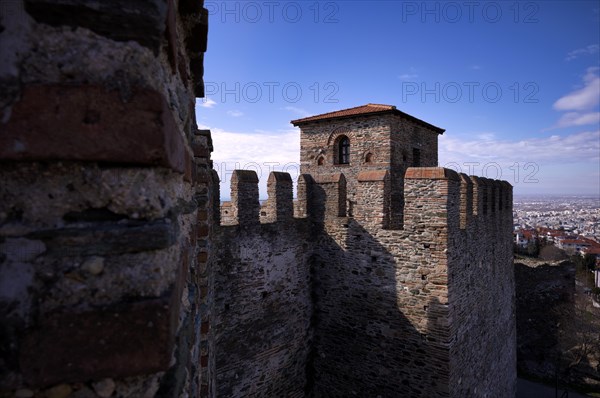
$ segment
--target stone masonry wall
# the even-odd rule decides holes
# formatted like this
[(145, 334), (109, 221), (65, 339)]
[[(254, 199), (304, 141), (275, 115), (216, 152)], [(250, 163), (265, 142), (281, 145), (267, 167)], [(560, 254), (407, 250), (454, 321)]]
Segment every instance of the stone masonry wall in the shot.
[[(315, 343), (314, 364), (315, 396), (417, 396), (448, 397), (449, 363), (448, 332), (444, 326), (447, 321), (447, 295), (444, 233), (447, 204), (443, 200), (448, 195), (443, 191), (446, 180), (417, 180), (420, 186), (407, 179), (407, 218), (404, 231), (385, 230), (378, 227), (379, 219), (372, 223), (344, 218), (325, 222), (312, 272), (315, 302)], [(362, 364), (361, 368), (354, 366), (358, 361)]]
[[(460, 175), (446, 168), (409, 168), (404, 179), (405, 199), (403, 230), (385, 229), (390, 183), (387, 170), (364, 171), (357, 176), (356, 217), (347, 217), (339, 209), (346, 190), (343, 174), (311, 176), (301, 175), (297, 211), (308, 217), (283, 223), (244, 224), (241, 220), (257, 219), (257, 206), (249, 206), (226, 226), (220, 226), (215, 301), (215, 339), (218, 396), (425, 396), (430, 397), (513, 396), (515, 391), (514, 289), (511, 271), (511, 236), (512, 194), (510, 184)], [(247, 176), (250, 182), (237, 197), (253, 203), (258, 201), (255, 176)], [(272, 219), (275, 209), (265, 204), (263, 220)], [(238, 208), (236, 202), (223, 207)]]
[(473, 193), (472, 212), (467, 206), (461, 213), (461, 219), (454, 219), (450, 226), (449, 263), (449, 294), (450, 316), (453, 321), (450, 334), (455, 337), (450, 352), (451, 381), (451, 396), (479, 396), (483, 397), (514, 396), (516, 389), (516, 336), (515, 283), (514, 279), (511, 234), (513, 224), (512, 213), (512, 189), (508, 183), (474, 177), (468, 178), (464, 173), (461, 177), (463, 190), (462, 196), (472, 189)]
[[(514, 306), (511, 292), (512, 274), (507, 271), (511, 252), (505, 241), (511, 237), (505, 228), (511, 212), (510, 187), (494, 182), (497, 192), (504, 195), (501, 226), (480, 238), (475, 230), (460, 232), (461, 207), (467, 196), (461, 198), (462, 183), (458, 175), (450, 170), (434, 168), (408, 169), (405, 181), (406, 206), (403, 231), (384, 230), (378, 227), (380, 219), (370, 221), (344, 218), (326, 220), (317, 242), (313, 266), (314, 346), (312, 375), (315, 396), (426, 396), (430, 397), (497, 396), (511, 396), (514, 392), (516, 376), (514, 372)], [(463, 271), (464, 264), (474, 258), (499, 268), (493, 275), (483, 275), (476, 279)], [(501, 245), (487, 244), (490, 255), (478, 255), (484, 244), (499, 238)], [(464, 242), (467, 238), (478, 242), (469, 246)], [(358, 361), (362, 364), (361, 369), (354, 366)], [(488, 286), (493, 279), (495, 286)]]
[[(382, 114), (384, 115), (360, 116), (338, 120), (334, 119), (307, 123), (302, 125), (301, 142), (301, 172), (310, 174), (315, 178), (322, 174), (344, 173), (348, 184), (348, 216), (354, 216), (355, 196), (358, 173), (379, 170), (389, 170), (390, 178), (388, 220), (386, 228), (401, 229), (402, 225), (403, 193), (403, 179), (406, 169), (413, 165), (413, 148), (420, 151), (419, 162), (421, 167), (437, 167), (438, 146), (437, 141), (438, 133), (424, 123), (394, 114)], [(336, 164), (336, 139), (342, 135), (348, 136), (350, 143), (350, 164)]]
[(270, 184), (268, 206), (264, 207), (266, 220), (278, 220), (261, 224), (248, 224), (243, 221), (250, 219), (258, 220), (259, 215), (257, 206), (240, 207), (236, 201), (258, 202), (258, 178), (251, 170), (245, 180), (254, 182), (242, 186), (232, 178), (232, 190), (239, 189), (238, 195), (232, 195), (231, 207), (241, 209), (231, 221), (232, 225), (218, 226), (216, 256), (214, 271), (215, 285), (213, 316), (212, 320), (216, 361), (216, 385), (214, 396), (231, 397), (255, 396), (268, 397), (304, 397), (307, 392), (306, 369), (311, 339), (311, 304), (309, 282), (309, 265), (312, 247), (309, 219), (292, 219), (292, 188), (290, 174), (272, 172), (269, 178)]
[[(354, 197), (357, 176), (360, 171), (367, 170), (376, 170), (389, 168), (390, 156), (390, 127), (387, 119), (378, 116), (364, 117), (351, 118), (333, 121), (310, 123), (302, 126), (300, 160), (302, 173), (311, 174), (316, 180), (322, 174), (328, 174), (343, 173), (347, 181), (348, 191), (348, 214), (353, 215)], [(335, 164), (335, 139), (342, 135), (346, 135), (350, 141), (350, 164)], [(366, 162), (366, 156), (369, 152), (372, 156), (370, 164)], [(317, 163), (322, 156), (323, 166)]]
[(196, 396), (211, 383), (209, 372), (202, 373), (200, 340), (202, 275), (211, 259), (211, 222), (208, 210), (214, 201), (211, 191), (210, 133), (197, 131), (194, 112), (195, 96), (202, 96), (202, 57), (206, 47), (207, 14), (202, 1), (167, 0), (91, 2), (78, 0), (21, 0), (2, 2), (0, 9), (0, 226), (0, 389), (3, 396), (169, 397)]
[(404, 184), (403, 179), (407, 168), (415, 165), (413, 149), (419, 149), (419, 167), (434, 167), (438, 166), (438, 133), (423, 125), (396, 115), (389, 115), (389, 120), (391, 131), (391, 162), (392, 166), (390, 170), (391, 191), (390, 208), (390, 228), (395, 229), (401, 228), (403, 216), (402, 212), (404, 205)]

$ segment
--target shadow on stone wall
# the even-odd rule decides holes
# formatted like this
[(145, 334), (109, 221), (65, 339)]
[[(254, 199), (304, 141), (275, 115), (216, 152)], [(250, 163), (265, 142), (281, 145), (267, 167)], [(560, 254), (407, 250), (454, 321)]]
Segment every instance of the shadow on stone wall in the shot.
[(216, 396), (231, 397), (253, 396), (272, 397), (301, 397), (306, 383), (305, 366), (309, 342), (311, 306), (309, 298), (308, 276), (308, 257), (311, 252), (307, 220), (293, 220), (293, 222), (263, 224), (247, 227), (236, 225), (218, 227), (219, 242), (216, 246), (217, 258), (215, 265), (215, 296), (212, 325), (215, 343), (216, 381)]
[[(314, 334), (309, 371), (309, 388), (315, 397), (338, 396), (380, 396), (384, 397), (411, 396), (447, 396), (447, 390), (438, 386), (447, 384), (448, 373), (447, 350), (440, 332), (445, 326), (437, 322), (438, 315), (447, 314), (447, 307), (435, 302), (415, 297), (412, 307), (398, 301), (400, 296), (407, 297), (407, 292), (398, 293), (396, 259), (378, 240), (353, 219), (330, 220), (326, 233), (320, 233), (316, 243), (319, 248), (311, 262), (311, 284), (314, 309), (312, 324)], [(418, 331), (401, 308), (416, 313), (422, 311), (426, 313)], [(427, 308), (417, 308), (425, 303)]]
[(562, 352), (564, 348), (561, 344), (560, 328), (565, 319), (560, 319), (573, 309), (575, 289), (575, 268), (567, 261), (558, 266), (551, 266), (546, 264), (536, 267), (532, 267), (519, 263), (515, 263), (517, 333), (517, 360), (518, 372), (520, 376), (532, 376), (554, 382), (557, 369), (562, 380), (566, 377), (564, 373), (566, 368)]

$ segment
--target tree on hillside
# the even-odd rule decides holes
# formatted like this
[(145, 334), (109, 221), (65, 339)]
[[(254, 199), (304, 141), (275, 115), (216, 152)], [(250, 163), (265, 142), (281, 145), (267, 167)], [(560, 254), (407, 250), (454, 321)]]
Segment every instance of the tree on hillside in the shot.
[[(600, 358), (600, 314), (592, 305), (588, 297), (580, 297), (573, 302), (567, 303), (557, 308), (556, 314), (559, 321), (559, 343), (557, 347), (558, 353), (561, 359), (560, 372), (567, 380), (573, 377), (578, 378), (576, 374), (585, 374), (591, 371), (598, 370)], [(600, 383), (600, 378), (596, 378), (595, 383)], [(582, 383), (579, 379), (576, 384)]]
[(572, 257), (572, 261), (575, 263), (578, 277), (589, 287), (594, 287), (594, 275), (591, 271), (595, 269), (596, 265), (596, 261), (595, 256), (590, 254), (586, 254), (585, 256), (576, 255)]
[(540, 246), (537, 239), (532, 239), (528, 242), (526, 250), (527, 255), (534, 257), (538, 256), (540, 248)]
[(583, 257), (582, 264), (585, 269), (591, 270), (595, 270), (596, 266), (596, 259), (595, 255), (587, 253)]

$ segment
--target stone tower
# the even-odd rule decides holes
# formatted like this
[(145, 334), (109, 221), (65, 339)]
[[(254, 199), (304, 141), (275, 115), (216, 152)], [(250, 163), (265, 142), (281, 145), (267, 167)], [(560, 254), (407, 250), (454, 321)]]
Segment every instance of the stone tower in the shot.
[(438, 147), (437, 138), (444, 130), (398, 110), (394, 105), (368, 104), (343, 110), (318, 115), (292, 121), (293, 125), (301, 128), (301, 172), (315, 176), (334, 173), (343, 173), (346, 179), (348, 196), (347, 211), (350, 216), (354, 215), (356, 203), (356, 184), (359, 173), (368, 171), (387, 170), (390, 178), (389, 217), (386, 227), (391, 228), (401, 227), (404, 198), (403, 193), (403, 180), (407, 167), (437, 167)]
[(236, 170), (232, 179), (232, 202), (223, 206), (225, 216), (215, 230), (215, 257), (211, 325), (215, 324), (209, 350), (215, 356), (216, 396), (363, 397), (512, 397), (516, 390), (516, 339), (512, 261), (512, 188), (509, 183), (470, 176), (437, 166), (437, 137), (443, 130), (386, 105), (371, 104), (292, 121), (301, 131), (301, 171), (292, 215), (291, 179), (284, 173), (272, 173), (268, 181), (269, 199), (260, 207), (256, 172)]

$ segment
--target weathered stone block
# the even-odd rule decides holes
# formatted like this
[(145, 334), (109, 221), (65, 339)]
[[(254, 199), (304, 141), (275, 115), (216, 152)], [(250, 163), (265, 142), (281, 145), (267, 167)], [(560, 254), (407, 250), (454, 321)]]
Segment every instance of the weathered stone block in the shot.
[(141, 252), (143, 251), (164, 249), (175, 243), (178, 236), (177, 227), (169, 220), (160, 220), (151, 222), (131, 222), (127, 224), (112, 224), (96, 225), (91, 227), (69, 228), (36, 231), (27, 235), (28, 238), (43, 241), (46, 245), (49, 253), (64, 256), (86, 256)]
[(165, 166), (182, 173), (186, 171), (186, 144), (176, 125), (172, 111), (161, 93), (146, 89), (136, 89), (129, 100), (123, 100), (117, 91), (108, 91), (100, 86), (88, 85), (73, 86), (57, 85), (30, 85), (23, 88), (22, 98), (13, 105), (10, 119), (4, 124), (0, 124), (0, 160), (76, 160), (110, 162), (124, 164), (158, 165)]
[(71, 311), (49, 315), (38, 324), (36, 328), (26, 332), (21, 343), (20, 367), (24, 374), (25, 381), (31, 386), (45, 386), (60, 382), (75, 382), (106, 377), (123, 377), (160, 371), (168, 368), (173, 348), (174, 323), (172, 319), (174, 315), (169, 306), (170, 298), (166, 297), (130, 303), (124, 303), (113, 307), (81, 312)]
[(157, 54), (164, 34), (167, 11), (167, 5), (165, 0), (129, 0), (125, 2), (118, 0), (89, 1), (85, 0), (25, 0), (26, 10), (36, 21), (55, 26), (63, 25), (87, 28), (100, 35), (105, 36), (117, 41), (135, 41), (142, 45), (151, 49)]

